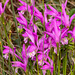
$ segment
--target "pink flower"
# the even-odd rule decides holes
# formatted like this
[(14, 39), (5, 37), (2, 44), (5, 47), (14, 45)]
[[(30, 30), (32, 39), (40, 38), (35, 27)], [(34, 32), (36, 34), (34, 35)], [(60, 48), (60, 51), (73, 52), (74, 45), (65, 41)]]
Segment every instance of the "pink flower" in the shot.
[[(33, 6), (30, 6), (26, 3), (20, 0), (19, 0), (21, 4), (24, 4), (17, 9), (17, 10), (24, 11), (22, 12), (28, 11), (32, 16), (33, 14)], [(40, 20), (42, 23), (43, 25), (43, 16), (41, 12), (35, 7), (34, 8), (34, 16), (35, 16), (40, 19)], [(34, 4), (34, 2), (31, 3)]]
[(67, 32), (68, 29), (64, 30), (61, 34), (60, 28), (59, 30), (59, 26), (57, 26), (57, 22), (55, 18), (53, 21), (54, 25), (54, 29), (51, 34), (51, 31), (50, 33), (45, 31), (44, 33), (45, 33), (51, 36), (55, 42), (55, 43), (59, 43), (60, 41), (60, 34), (62, 39), (63, 38)]
[(23, 45), (22, 52), (21, 52), (23, 60), (21, 61), (23, 62), (17, 61), (13, 61), (12, 64), (13, 67), (17, 67), (22, 68), (26, 73), (27, 62), (28, 64), (28, 58), (26, 52), (27, 54), (24, 43)]
[(63, 45), (68, 44), (68, 39), (65, 37), (61, 39), (61, 42)]
[(33, 43), (30, 47), (30, 44), (27, 49), (27, 55), (30, 59), (32, 56), (32, 59), (35, 55), (37, 51), (37, 49), (36, 45), (33, 45)]
[(75, 25), (72, 31), (68, 31), (68, 33), (70, 33), (74, 39), (75, 41)]
[[(53, 74), (53, 69), (55, 68), (53, 67), (53, 61), (48, 57), (49, 62), (46, 61), (44, 61), (45, 65), (43, 65), (43, 67), (41, 69), (43, 69), (43, 70), (50, 70), (52, 75)], [(49, 63), (49, 62), (51, 62)], [(44, 74), (45, 75), (45, 74)]]
[(6, 0), (5, 5), (4, 3), (4, 8), (2, 8), (2, 3), (0, 1), (0, 16), (4, 11), (6, 6), (9, 1), (10, 0)]
[(9, 56), (8, 57), (9, 52), (13, 57), (14, 55), (22, 61), (22, 59), (15, 53), (16, 49), (16, 48), (11, 49), (10, 47), (6, 46), (4, 46), (5, 50), (4, 48), (3, 53), (4, 55), (3, 56), (7, 61)]
[(35, 0), (31, 0), (32, 6), (35, 6)]

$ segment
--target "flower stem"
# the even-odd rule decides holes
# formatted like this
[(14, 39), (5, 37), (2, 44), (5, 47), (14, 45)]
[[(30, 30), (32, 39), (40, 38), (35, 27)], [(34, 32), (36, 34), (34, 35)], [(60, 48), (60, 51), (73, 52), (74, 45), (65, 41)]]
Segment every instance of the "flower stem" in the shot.
[(57, 43), (57, 69), (58, 75), (60, 75), (60, 66), (59, 55), (59, 43)]
[[(2, 68), (4, 69), (4, 61), (3, 57), (3, 53), (2, 49), (3, 51), (2, 47), (2, 43), (0, 40), (1, 51), (2, 55), (2, 59), (3, 63), (2, 64)], [(5, 73), (3, 69), (2, 74), (5, 75)], [(1, 40), (1, 37), (0, 39)]]
[(37, 54), (36, 52), (36, 56), (37, 68), (37, 73), (38, 71), (37, 75), (39, 75), (39, 70), (38, 61)]
[(13, 13), (13, 17), (15, 24), (16, 29), (18, 38), (18, 43), (21, 50), (20, 52), (20, 54), (22, 50), (20, 37), (19, 36), (17, 28), (17, 22), (15, 17), (15, 13), (13, 3), (13, 1), (11, 0), (11, 4)]
[(71, 75), (73, 75), (72, 68), (72, 64), (71, 67)]
[(67, 65), (67, 51), (66, 54), (63, 60), (63, 75), (66, 75), (66, 71)]
[(55, 59), (55, 53), (53, 51), (52, 58), (54, 64), (54, 68), (53, 75), (55, 75), (55, 64), (54, 59), (55, 61), (54, 57)]
[[(44, 7), (44, 0), (42, 0), (43, 10), (43, 17), (44, 17), (44, 10), (45, 10)], [(43, 19), (43, 28), (45, 32), (45, 18), (44, 18)]]
[[(74, 66), (73, 71), (73, 75), (75, 74), (75, 55), (74, 57)], [(75, 38), (74, 40), (74, 56), (75, 54)]]

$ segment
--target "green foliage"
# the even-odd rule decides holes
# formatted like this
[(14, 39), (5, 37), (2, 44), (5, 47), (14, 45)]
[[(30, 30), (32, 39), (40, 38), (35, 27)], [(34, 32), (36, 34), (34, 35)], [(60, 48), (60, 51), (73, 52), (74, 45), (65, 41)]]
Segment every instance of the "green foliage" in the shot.
[(74, 13), (75, 15), (75, 8), (72, 8), (70, 11), (69, 16), (71, 17)]

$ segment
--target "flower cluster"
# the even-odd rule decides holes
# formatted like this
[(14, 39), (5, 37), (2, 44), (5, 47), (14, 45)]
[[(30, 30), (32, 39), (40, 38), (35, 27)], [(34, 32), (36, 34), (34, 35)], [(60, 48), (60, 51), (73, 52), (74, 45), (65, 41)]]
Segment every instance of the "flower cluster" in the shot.
[[(53, 62), (49, 55), (49, 53), (52, 47), (54, 47), (54, 51), (57, 55), (57, 43), (59, 43), (59, 48), (60, 46), (60, 41), (63, 45), (68, 44), (68, 38), (67, 40), (68, 33), (71, 33), (73, 38), (75, 39), (75, 26), (72, 32), (71, 30), (70, 32), (69, 28), (73, 19), (75, 18), (75, 14), (71, 16), (71, 17), (70, 19), (68, 14), (67, 16), (65, 9), (67, 4), (67, 0), (66, 1), (63, 5), (62, 3), (62, 12), (59, 12), (54, 8), (50, 5), (48, 3), (48, 6), (51, 10), (48, 9), (45, 3), (44, 7), (45, 5), (44, 17), (43, 14), (35, 7), (35, 3), (34, 0), (31, 0), (32, 4), (31, 6), (21, 0), (18, 1), (23, 5), (21, 6), (17, 9), (19, 12), (18, 11), (19, 17), (16, 18), (17, 20), (20, 24), (20, 26), (17, 26), (21, 29), (25, 30), (22, 35), (24, 38), (24, 42), (21, 55), (22, 55), (22, 58), (20, 57), (15, 53), (16, 49), (14, 47), (13, 51), (10, 47), (6, 46), (4, 46), (5, 49), (3, 51), (4, 56), (7, 60), (8, 58), (8, 54), (9, 52), (12, 56), (14, 55), (22, 61), (13, 61), (12, 64), (13, 67), (19, 67), (23, 69), (25, 71), (26, 71), (27, 63), (28, 63), (28, 59), (31, 58), (32, 61), (36, 62), (36, 55), (37, 53), (38, 65), (42, 67), (41, 68), (43, 71), (43, 75), (45, 75), (46, 71), (46, 70), (50, 70), (51, 74), (53, 74), (53, 68), (54, 70), (53, 63)], [(44, 32), (42, 29), (42, 34), (43, 34), (40, 39), (39, 35), (37, 29), (38, 31), (38, 29), (37, 25), (33, 22), (33, 19), (35, 19), (35, 23), (38, 20), (38, 18), (45, 29)], [(30, 13), (31, 17), (29, 24), (24, 16), (23, 16), (25, 11), (28, 11)], [(27, 48), (25, 48), (25, 46), (28, 42), (29, 44)], [(50, 18), (46, 17), (49, 15), (50, 15)], [(64, 28), (61, 28), (61, 26), (62, 24)], [(3, 12), (2, 10), (1, 14)], [(44, 23), (45, 25), (45, 26), (43, 25)], [(6, 3), (5, 6), (7, 3), (6, 1)], [(4, 6), (4, 8), (3, 11), (5, 8)], [(35, 18), (33, 17), (35, 16)]]

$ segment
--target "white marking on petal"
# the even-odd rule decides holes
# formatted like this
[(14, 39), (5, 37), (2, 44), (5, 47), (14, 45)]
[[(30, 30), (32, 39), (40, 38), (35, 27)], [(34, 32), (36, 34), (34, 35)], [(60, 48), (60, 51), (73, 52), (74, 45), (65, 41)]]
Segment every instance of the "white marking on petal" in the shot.
[(36, 53), (37, 52), (33, 51), (29, 53), (26, 54), (30, 57), (30, 58), (34, 56)]
[(8, 60), (8, 56), (9, 58), (8, 53), (7, 53), (4, 55), (2, 56), (7, 60)]

